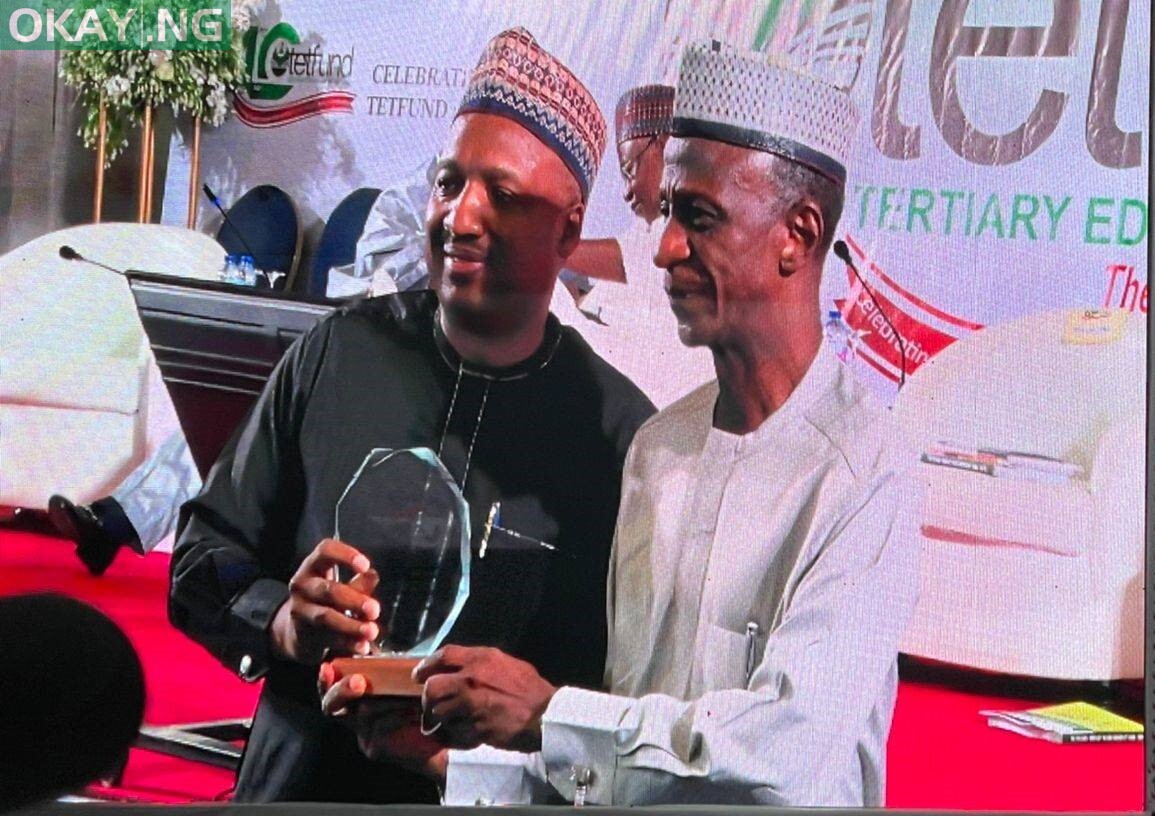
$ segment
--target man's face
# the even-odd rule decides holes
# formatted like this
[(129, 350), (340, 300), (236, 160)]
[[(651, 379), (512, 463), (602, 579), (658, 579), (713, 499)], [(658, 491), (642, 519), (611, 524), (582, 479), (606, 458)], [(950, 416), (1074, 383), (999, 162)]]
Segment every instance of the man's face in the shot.
[(617, 146), (619, 168), (624, 184), (623, 198), (637, 216), (651, 223), (661, 216), (659, 197), (663, 168), (663, 152), (667, 136), (646, 136), (627, 140)]
[(661, 196), (663, 212), (669, 214), (655, 263), (666, 270), (665, 285), (678, 325), (679, 337), (687, 346), (717, 346), (755, 342), (766, 323), (766, 309), (785, 307), (787, 281), (779, 275), (779, 257), (789, 233), (779, 207), (773, 205), (776, 191), (754, 151), (711, 140), (696, 138), (672, 138), (667, 146)]
[(576, 180), (559, 157), (526, 129), (503, 116), (473, 113), (460, 116), (453, 122), (446, 146), (440, 158), (426, 214), (430, 281), (444, 309), (478, 333), (504, 333), (518, 328), (549, 301), (561, 263), (577, 244), (584, 209)]

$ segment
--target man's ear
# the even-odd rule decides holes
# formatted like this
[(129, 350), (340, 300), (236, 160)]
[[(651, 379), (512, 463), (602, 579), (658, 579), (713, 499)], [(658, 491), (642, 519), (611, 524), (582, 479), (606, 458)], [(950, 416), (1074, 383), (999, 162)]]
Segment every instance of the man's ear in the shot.
[(812, 201), (806, 200), (791, 208), (785, 220), (787, 237), (779, 258), (779, 272), (782, 277), (788, 277), (808, 263), (815, 256), (825, 231), (824, 221), (820, 208)]
[(584, 219), (585, 207), (585, 202), (578, 202), (570, 207), (566, 215), (559, 240), (558, 249), (559, 257), (564, 259), (569, 257), (577, 247), (581, 240), (582, 227)]

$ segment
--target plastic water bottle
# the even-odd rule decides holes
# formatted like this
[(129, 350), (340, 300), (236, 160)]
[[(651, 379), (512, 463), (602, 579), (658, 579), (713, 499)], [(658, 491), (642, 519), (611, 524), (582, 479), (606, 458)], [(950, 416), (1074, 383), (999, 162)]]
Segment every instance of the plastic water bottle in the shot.
[(225, 283), (234, 284), (243, 282), (243, 276), (240, 269), (239, 260), (239, 256), (232, 254), (226, 254), (224, 264), (219, 276), (220, 280)]
[(248, 286), (256, 286), (257, 279), (253, 256), (246, 254), (237, 255), (239, 272), (239, 278), (238, 282)]
[(219, 277), (222, 282), (238, 285), (256, 286), (256, 273), (252, 257), (246, 254), (227, 254), (225, 258), (225, 262)]
[(829, 310), (824, 326), (824, 335), (839, 360), (848, 365), (853, 363), (856, 354), (855, 345), (855, 335), (843, 320), (839, 310)]

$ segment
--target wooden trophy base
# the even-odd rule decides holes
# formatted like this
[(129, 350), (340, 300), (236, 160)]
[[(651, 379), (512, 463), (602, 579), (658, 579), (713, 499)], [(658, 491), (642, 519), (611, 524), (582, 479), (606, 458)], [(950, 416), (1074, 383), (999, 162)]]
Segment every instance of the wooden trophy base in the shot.
[(367, 681), (367, 694), (375, 696), (420, 697), (424, 686), (412, 680), (411, 674), (421, 658), (390, 656), (366, 656), (334, 659), (332, 663), (338, 680), (348, 675), (361, 674)]

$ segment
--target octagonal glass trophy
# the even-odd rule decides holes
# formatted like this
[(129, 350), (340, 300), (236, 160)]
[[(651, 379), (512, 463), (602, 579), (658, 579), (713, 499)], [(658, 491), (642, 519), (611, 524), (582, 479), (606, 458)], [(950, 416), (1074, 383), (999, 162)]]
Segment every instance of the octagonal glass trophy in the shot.
[[(455, 481), (433, 451), (427, 448), (372, 450), (338, 500), (334, 536), (368, 556), (379, 579), (371, 594), (380, 602), (380, 634), (369, 655), (342, 658), (332, 661), (338, 677), (356, 673), (366, 678), (370, 695), (420, 696), (422, 687), (409, 677), (418, 661), (436, 650), (456, 622), (469, 594), (470, 542), (469, 507)], [(341, 580), (351, 580), (353, 575), (338, 575)]]

